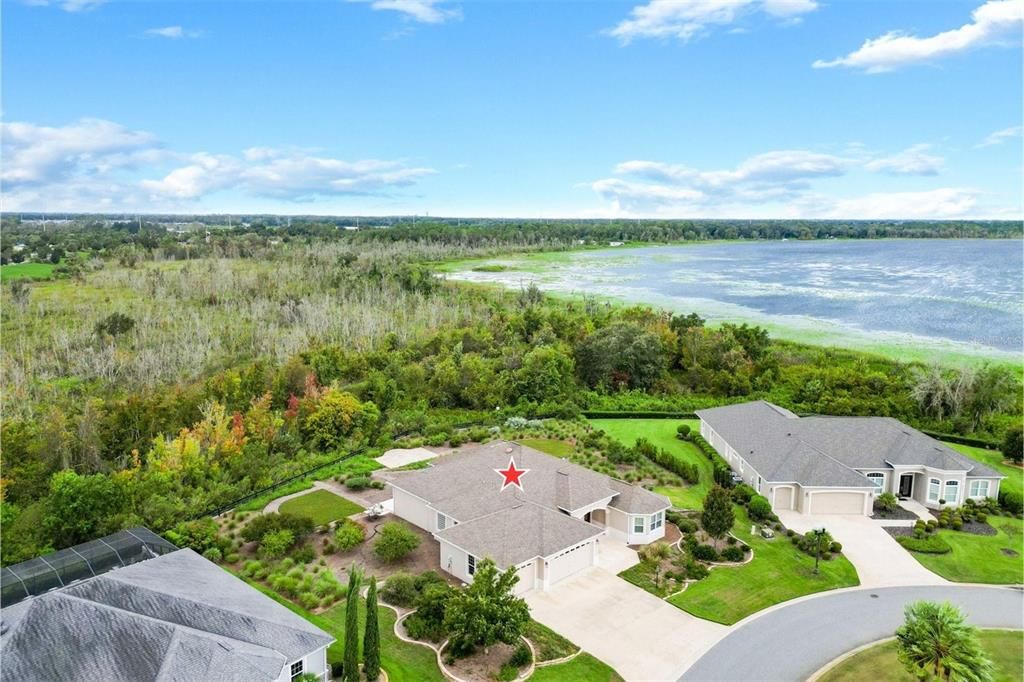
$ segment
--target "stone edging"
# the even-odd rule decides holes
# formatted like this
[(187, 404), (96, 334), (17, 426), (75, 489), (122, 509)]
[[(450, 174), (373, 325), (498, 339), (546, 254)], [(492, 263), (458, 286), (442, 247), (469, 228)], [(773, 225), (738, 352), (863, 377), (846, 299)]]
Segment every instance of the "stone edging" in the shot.
[[(721, 567), (726, 568), (737, 567), (745, 565), (749, 563), (754, 559), (755, 553), (753, 547), (730, 532), (726, 535), (733, 537), (740, 543), (745, 545), (750, 549), (749, 554), (742, 562), (699, 562), (708, 567), (709, 572), (712, 569)], [(667, 601), (671, 598), (686, 591), (689, 585), (700, 581), (689, 579), (683, 581), (684, 586), (682, 589), (667, 595), (661, 598), (663, 601)], [(683, 536), (680, 536), (678, 540), (672, 544), (681, 552), (685, 551), (682, 547)]]
[(876, 646), (896, 639), (894, 635), (866, 643), (851, 650), (830, 661), (820, 668), (807, 678), (806, 682), (816, 682), (827, 673), (839, 665), (843, 662), (859, 653)]
[[(535, 663), (535, 668), (544, 667), (555, 665), (568, 662), (574, 659), (583, 653), (583, 649), (578, 647), (576, 652), (567, 656), (559, 658)], [(532, 650), (532, 641), (530, 644)]]
[[(400, 640), (429, 648), (434, 651), (437, 664), (442, 674), (452, 682), (467, 682), (450, 671), (444, 663), (441, 653), (450, 641), (446, 639), (440, 646), (436, 646), (431, 643), (406, 637), (399, 626), (409, 616), (415, 613), (414, 609), (402, 614), (396, 606), (383, 602), (378, 603), (396, 612), (397, 617), (393, 628), (395, 634)], [(527, 637), (519, 637), (526, 643), (531, 652), (531, 663), (524, 674), (516, 678), (513, 682), (522, 682), (532, 676), (535, 668), (541, 666), (536, 661), (536, 652), (532, 643)], [(583, 651), (581, 649), (565, 660), (569, 660)], [(563, 661), (559, 660), (545, 663), (550, 664)]]
[[(866, 650), (896, 639), (894, 635), (866, 643), (851, 650), (830, 661), (820, 668), (807, 678), (806, 682), (815, 682), (836, 667), (848, 659)], [(1012, 632), (1022, 632), (1015, 628), (977, 628), (980, 630), (998, 630)]]

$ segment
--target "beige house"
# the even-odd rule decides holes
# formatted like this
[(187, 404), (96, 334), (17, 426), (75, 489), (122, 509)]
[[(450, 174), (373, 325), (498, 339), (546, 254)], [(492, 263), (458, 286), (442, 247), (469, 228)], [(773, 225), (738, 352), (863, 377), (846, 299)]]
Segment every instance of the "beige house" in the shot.
[[(433, 461), (427, 469), (398, 475), (392, 482), (394, 514), (431, 533), (440, 543), (440, 567), (465, 582), (470, 582), (480, 559), (492, 558), (500, 569), (515, 567), (520, 579), (515, 591), (522, 593), (531, 589), (542, 589), (597, 564), (601, 543), (646, 544), (664, 537), (665, 512), (670, 506), (668, 500), (651, 492), (516, 443), (497, 441), (472, 447)], [(506, 468), (513, 458), (517, 468), (529, 470), (521, 478), (523, 490), (512, 486), (502, 489), (503, 477), (497, 470)]]
[(959, 506), (968, 498), (980, 499), (997, 496), (1002, 475), (894, 418), (882, 417), (802, 417), (764, 400), (698, 411), (702, 436), (720, 453), (743, 480), (771, 502), (774, 510), (794, 510), (809, 514), (871, 514), (874, 498), (886, 491), (934, 509)]

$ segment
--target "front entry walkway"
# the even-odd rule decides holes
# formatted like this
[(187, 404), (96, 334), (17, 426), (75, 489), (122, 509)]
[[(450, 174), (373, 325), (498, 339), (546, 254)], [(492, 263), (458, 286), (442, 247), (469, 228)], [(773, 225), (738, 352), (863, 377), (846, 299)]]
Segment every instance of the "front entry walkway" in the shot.
[(616, 670), (628, 682), (675, 679), (729, 631), (725, 626), (696, 618), (621, 579), (613, 572), (636, 562), (636, 553), (603, 537), (600, 548), (599, 565), (550, 587), (547, 591), (532, 590), (524, 595), (534, 618), (563, 635)]
[(931, 572), (917, 561), (884, 530), (881, 523), (868, 517), (856, 515), (807, 515), (792, 511), (778, 511), (779, 518), (786, 527), (800, 533), (823, 527), (827, 529), (834, 539), (842, 544), (844, 554), (857, 570), (862, 587), (879, 587), (913, 585), (949, 585), (948, 581)]

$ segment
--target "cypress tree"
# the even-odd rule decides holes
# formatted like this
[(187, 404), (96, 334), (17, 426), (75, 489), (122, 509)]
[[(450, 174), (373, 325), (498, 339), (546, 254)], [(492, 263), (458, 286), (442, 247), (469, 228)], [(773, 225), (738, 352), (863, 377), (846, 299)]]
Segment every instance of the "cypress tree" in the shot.
[(359, 593), (362, 577), (362, 570), (354, 564), (350, 567), (346, 609), (346, 619), (343, 680), (347, 682), (360, 682), (359, 661), (359, 644), (358, 621)]
[(377, 606), (377, 588), (376, 577), (371, 577), (366, 603), (367, 612), (363, 643), (363, 671), (367, 680), (373, 682), (378, 679), (380, 670), (380, 645)]

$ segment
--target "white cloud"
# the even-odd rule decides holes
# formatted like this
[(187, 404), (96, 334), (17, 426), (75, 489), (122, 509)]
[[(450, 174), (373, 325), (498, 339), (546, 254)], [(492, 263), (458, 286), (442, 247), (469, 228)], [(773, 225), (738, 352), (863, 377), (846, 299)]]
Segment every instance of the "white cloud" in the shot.
[(221, 190), (236, 190), (248, 196), (294, 201), (313, 201), (323, 197), (361, 195), (385, 195), (410, 186), (437, 171), (431, 168), (410, 166), (399, 160), (364, 159), (348, 161), (294, 149), (250, 148), (239, 154), (216, 154), (204, 151), (184, 154), (166, 151), (152, 134), (128, 129), (110, 121), (87, 119), (62, 127), (47, 127), (23, 122), (5, 123), (0, 126), (4, 162), (1, 176), (6, 210), (91, 210), (176, 208), (192, 205)]
[(759, 11), (776, 18), (791, 21), (798, 20), (801, 15), (815, 10), (818, 6), (816, 0), (650, 0), (647, 4), (634, 7), (629, 17), (605, 32), (619, 39), (621, 43), (627, 44), (638, 38), (675, 38), (685, 42), (702, 33), (711, 26), (726, 26), (732, 24), (745, 14)]
[(1024, 13), (1024, 0), (990, 0), (972, 12), (972, 21), (958, 28), (922, 38), (899, 31), (892, 31), (874, 39), (869, 39), (856, 51), (830, 61), (818, 60), (813, 63), (813, 68), (827, 68), (840, 66), (861, 69), (871, 74), (890, 71), (903, 66), (929, 61), (963, 52), (970, 49), (994, 44), (1013, 38), (1019, 39)]
[(375, 10), (392, 11), (398, 12), (406, 19), (420, 23), (437, 24), (443, 23), (451, 19), (460, 18), (461, 12), (456, 8), (443, 8), (444, 0), (348, 0), (352, 2), (370, 2), (371, 8)]
[(53, 5), (58, 6), (65, 11), (74, 13), (92, 10), (106, 3), (109, 0), (64, 0), (61, 2), (52, 2), (49, 0), (26, 0), (26, 4), (34, 6), (48, 6)]
[(984, 147), (998, 145), (1017, 137), (1020, 137), (1022, 133), (1022, 126), (1013, 126), (992, 133), (988, 136), (980, 143), (975, 146), (979, 148)]
[(932, 145), (924, 144), (916, 144), (905, 150), (890, 156), (878, 158), (868, 162), (864, 166), (868, 171), (899, 175), (937, 175), (944, 165), (944, 158), (927, 153)]
[(962, 187), (942, 187), (919, 191), (881, 191), (850, 197), (822, 193), (818, 185), (828, 179), (857, 171), (901, 176), (934, 175), (942, 168), (943, 159), (930, 153), (931, 146), (919, 143), (892, 155), (871, 154), (858, 145), (848, 145), (846, 154), (842, 156), (802, 150), (778, 150), (752, 156), (732, 168), (707, 170), (656, 161), (634, 160), (617, 164), (613, 177), (596, 180), (588, 185), (606, 204), (606, 214), (621, 216), (680, 217), (881, 218), (950, 218), (971, 215), (1006, 215), (1005, 209), (980, 203), (981, 191)]
[(179, 25), (148, 29), (145, 33), (151, 36), (172, 39), (193, 38), (197, 38), (201, 36), (201, 31), (186, 30)]
[(873, 193), (857, 197), (835, 199), (820, 197), (805, 203), (808, 217), (854, 219), (949, 219), (968, 216), (976, 208), (980, 192), (968, 188), (947, 187), (923, 191), (887, 192)]

